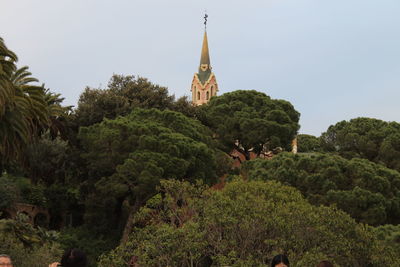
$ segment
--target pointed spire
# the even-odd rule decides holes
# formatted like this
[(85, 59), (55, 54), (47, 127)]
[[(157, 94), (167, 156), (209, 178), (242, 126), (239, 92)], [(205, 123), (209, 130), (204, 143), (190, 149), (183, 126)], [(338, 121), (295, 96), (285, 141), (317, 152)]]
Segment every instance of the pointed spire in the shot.
[(209, 52), (208, 45), (207, 33), (205, 30), (204, 35), (202, 48), (201, 57), (200, 66), (204, 64), (207, 64), (209, 68), (210, 62)]
[(215, 76), (211, 71), (209, 50), (208, 46), (207, 29), (207, 20), (208, 16), (206, 12), (204, 19), (204, 34), (201, 55), (200, 64), (198, 73), (195, 73), (193, 78), (191, 87), (192, 99), (193, 104), (197, 106), (207, 103), (210, 99), (212, 97), (217, 95), (218, 85)]
[(208, 15), (206, 13), (204, 18), (205, 20), (204, 24), (205, 26), (203, 41), (201, 55), (200, 64), (198, 73), (198, 77), (201, 83), (204, 84), (209, 78), (211, 74), (210, 58), (209, 54), (208, 43), (206, 27), (207, 25), (207, 19)]

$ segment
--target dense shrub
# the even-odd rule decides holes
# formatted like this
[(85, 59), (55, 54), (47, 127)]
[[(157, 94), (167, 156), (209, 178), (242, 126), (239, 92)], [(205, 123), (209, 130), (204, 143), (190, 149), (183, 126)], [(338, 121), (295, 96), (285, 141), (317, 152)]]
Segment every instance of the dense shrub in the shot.
[(59, 244), (57, 241), (57, 234), (51, 231), (49, 232), (39, 228), (35, 228), (24, 220), (26, 219), (21, 213), (15, 221), (10, 219), (4, 220), (0, 220), (0, 248), (1, 254), (6, 254), (10, 255), (15, 266), (32, 267), (47, 266), (52, 262), (57, 261), (61, 256), (62, 252)]
[(127, 242), (108, 254), (104, 255), (99, 262), (99, 266), (125, 266), (133, 256), (138, 256), (139, 263), (144, 266), (265, 266), (276, 253), (287, 253), (294, 266), (315, 266), (320, 259), (330, 259), (339, 266), (379, 266), (400, 264), (390, 248), (385, 248), (372, 231), (367, 226), (357, 223), (344, 212), (328, 207), (316, 207), (308, 203), (296, 189), (273, 182), (254, 181), (246, 182), (240, 179), (226, 184), (225, 188), (219, 191), (172, 180), (162, 182), (161, 194), (149, 201), (134, 218), (135, 227)]
[(388, 167), (400, 171), (400, 124), (396, 122), (386, 122), (381, 120), (370, 118), (358, 118), (348, 121), (342, 121), (329, 127), (327, 131), (321, 135), (321, 143), (324, 150), (331, 152), (337, 152), (341, 155), (347, 158), (360, 157), (373, 161), (377, 163), (381, 163)]
[(283, 153), (270, 160), (257, 160), (246, 162), (243, 169), (250, 180), (276, 180), (294, 187), (301, 191), (306, 198), (312, 203), (318, 205), (322, 204), (327, 205), (335, 204), (339, 208), (345, 211), (358, 221), (374, 225), (400, 222), (400, 173), (364, 159), (355, 158), (348, 160), (337, 155), (316, 153), (309, 155)]
[(299, 134), (297, 137), (298, 152), (321, 152), (322, 150), (321, 146), (321, 142), (319, 138), (312, 135), (304, 134)]

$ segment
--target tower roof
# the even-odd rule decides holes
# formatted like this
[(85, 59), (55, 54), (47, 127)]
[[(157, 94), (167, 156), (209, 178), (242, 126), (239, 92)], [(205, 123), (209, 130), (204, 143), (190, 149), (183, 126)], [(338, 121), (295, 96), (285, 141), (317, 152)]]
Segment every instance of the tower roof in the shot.
[(215, 76), (211, 71), (209, 50), (208, 45), (208, 41), (206, 28), (208, 15), (206, 13), (203, 19), (205, 19), (204, 23), (205, 27), (201, 53), (200, 64), (198, 73), (195, 73), (193, 78), (191, 87), (192, 97), (192, 101), (194, 105), (201, 105), (207, 103), (211, 97), (216, 96), (218, 89), (218, 87)]
[(205, 64), (210, 65), (210, 59), (208, 45), (207, 32), (205, 31), (204, 33), (202, 49), (201, 56), (200, 65)]
[(200, 81), (203, 85), (207, 81), (211, 74), (210, 58), (209, 53), (208, 45), (207, 32), (205, 31), (204, 33), (202, 49), (200, 63), (198, 74), (197, 74)]

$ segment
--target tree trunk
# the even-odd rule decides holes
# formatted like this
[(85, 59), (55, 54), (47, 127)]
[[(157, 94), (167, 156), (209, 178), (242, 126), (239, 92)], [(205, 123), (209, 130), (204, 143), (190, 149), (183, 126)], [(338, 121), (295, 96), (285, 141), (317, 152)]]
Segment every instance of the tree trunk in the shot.
[(250, 160), (250, 152), (244, 148), (238, 145), (235, 145), (235, 147), (236, 151), (237, 151), (243, 155), (244, 155), (246, 160)]
[(141, 203), (138, 198), (137, 200), (136, 198), (135, 203), (130, 209), (128, 218), (124, 228), (123, 234), (120, 242), (121, 244), (126, 242), (128, 239), (129, 235), (131, 232), (133, 225), (133, 218), (136, 213), (140, 208), (141, 207)]

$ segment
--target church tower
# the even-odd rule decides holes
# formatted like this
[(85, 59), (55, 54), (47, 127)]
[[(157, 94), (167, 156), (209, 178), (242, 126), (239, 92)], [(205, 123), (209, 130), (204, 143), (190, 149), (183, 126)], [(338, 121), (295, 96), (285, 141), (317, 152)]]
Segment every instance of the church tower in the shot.
[[(211, 70), (209, 51), (208, 47), (207, 32), (205, 28), (202, 47), (200, 63), (198, 73), (195, 73), (193, 78), (191, 87), (192, 99), (192, 103), (195, 105), (200, 105), (204, 104), (208, 102), (212, 96), (216, 96), (218, 89), (216, 78), (214, 74)], [(204, 18), (205, 18), (205, 26), (207, 22), (207, 13)]]

